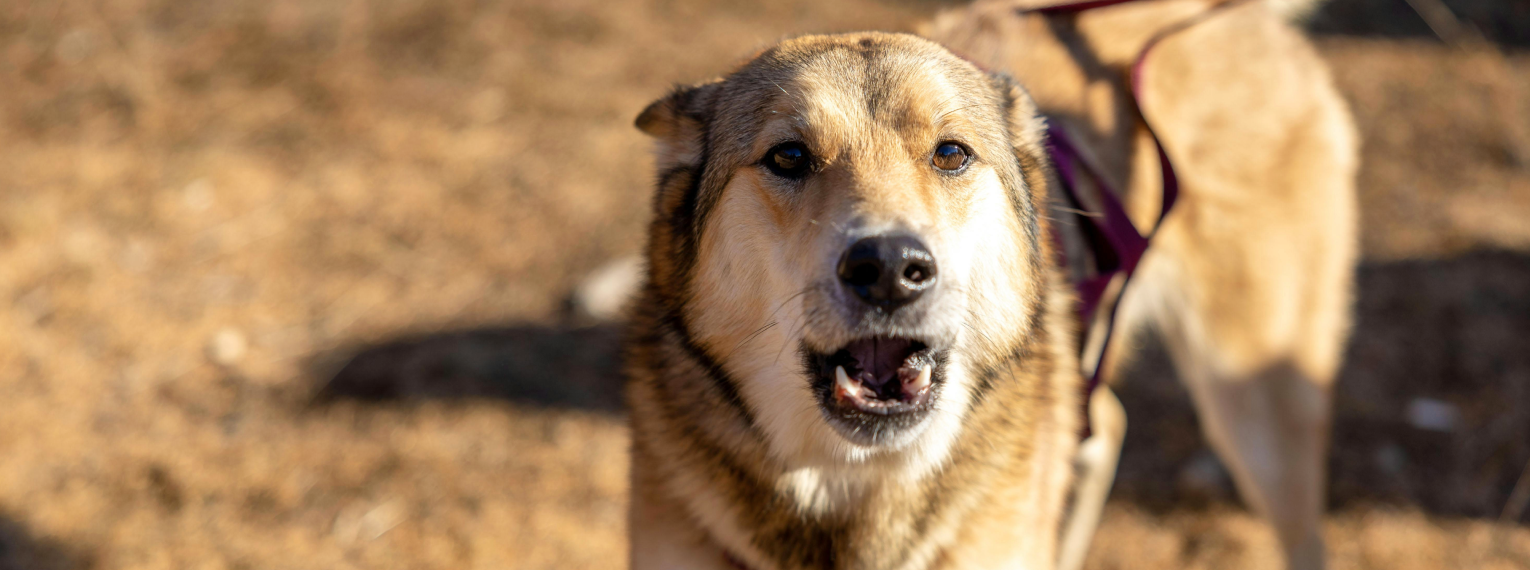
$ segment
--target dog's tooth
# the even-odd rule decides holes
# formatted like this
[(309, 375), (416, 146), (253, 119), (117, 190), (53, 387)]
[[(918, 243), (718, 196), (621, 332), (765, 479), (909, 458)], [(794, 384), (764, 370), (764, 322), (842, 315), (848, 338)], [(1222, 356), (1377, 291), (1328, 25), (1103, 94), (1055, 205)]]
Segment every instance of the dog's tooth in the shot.
[(846, 396), (855, 395), (859, 392), (859, 387), (854, 384), (850, 379), (843, 366), (837, 366), (835, 372), (836, 386), (845, 393)]
[(932, 373), (932, 366), (927, 365), (922, 367), (919, 374), (914, 380), (910, 382), (908, 388), (912, 393), (916, 394), (920, 393), (929, 387), (931, 383)]

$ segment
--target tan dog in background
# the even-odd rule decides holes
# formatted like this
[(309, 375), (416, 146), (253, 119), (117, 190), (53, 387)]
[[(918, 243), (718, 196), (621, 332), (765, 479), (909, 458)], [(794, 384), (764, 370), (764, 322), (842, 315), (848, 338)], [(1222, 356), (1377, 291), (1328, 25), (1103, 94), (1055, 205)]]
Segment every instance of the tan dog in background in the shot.
[[(723, 79), (678, 90), (642, 112), (637, 126), (658, 139), (659, 182), (647, 253), (648, 277), (634, 305), (628, 362), (633, 438), (632, 568), (1073, 568), (1080, 565), (1114, 471), (1125, 420), (1108, 389), (1097, 390), (1089, 406), (1095, 435), (1080, 448), (1079, 334), (1068, 277), (1052, 242), (1056, 181), (1045, 153), (1043, 115), (1065, 129), (1124, 199), (1140, 228), (1151, 224), (1158, 206), (1157, 167), (1129, 98), (1125, 72), (1150, 36), (1220, 4), (1212, 0), (1151, 0), (1060, 17), (1025, 12), (1013, 3), (983, 3), (937, 18), (926, 33), (969, 59), (915, 36), (874, 33), (796, 38), (771, 48)], [(1330, 388), (1344, 345), (1354, 258), (1356, 141), (1344, 107), (1312, 49), (1271, 1), (1234, 5), (1156, 47), (1144, 79), (1144, 109), (1178, 168), (1183, 193), (1121, 302), (1122, 331), (1156, 325), (1192, 394), (1212, 443), (1230, 467), (1247, 502), (1273, 523), (1294, 569), (1322, 567), (1320, 528)]]

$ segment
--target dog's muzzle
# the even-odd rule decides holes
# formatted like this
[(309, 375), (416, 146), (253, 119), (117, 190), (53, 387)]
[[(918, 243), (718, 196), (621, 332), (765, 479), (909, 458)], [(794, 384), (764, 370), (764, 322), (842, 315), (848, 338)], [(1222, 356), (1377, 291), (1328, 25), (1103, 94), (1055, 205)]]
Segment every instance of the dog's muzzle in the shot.
[(838, 283), (846, 294), (839, 296), (846, 316), (860, 335), (844, 345), (826, 352), (813, 350), (804, 343), (805, 365), (826, 418), (848, 439), (868, 446), (892, 442), (922, 421), (937, 400), (943, 377), (944, 353), (933, 340), (906, 331), (918, 331), (925, 312), (913, 306), (937, 284), (937, 263), (929, 248), (916, 237), (902, 233), (866, 237), (851, 244), (842, 254), (837, 265)]

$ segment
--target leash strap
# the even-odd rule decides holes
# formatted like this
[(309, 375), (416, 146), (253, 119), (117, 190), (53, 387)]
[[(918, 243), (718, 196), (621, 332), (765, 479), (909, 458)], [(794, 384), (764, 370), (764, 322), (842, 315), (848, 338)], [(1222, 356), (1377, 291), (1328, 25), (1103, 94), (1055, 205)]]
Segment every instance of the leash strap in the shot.
[(1085, 0), (1077, 2), (1066, 3), (1030, 9), (1025, 11), (1045, 14), (1050, 15), (1076, 13), (1098, 8), (1107, 7), (1141, 0)]
[[(1096, 355), (1081, 355), (1085, 360), (1081, 365), (1086, 377), (1084, 407), (1086, 419), (1089, 398), (1100, 382), (1121, 299), (1132, 276), (1158, 229), (1179, 198), (1179, 180), (1171, 160), (1142, 108), (1142, 80), (1146, 63), (1152, 51), (1161, 41), (1206, 19), (1223, 9), (1250, 0), (1236, 0), (1214, 6), (1206, 11), (1170, 26), (1152, 36), (1139, 52), (1131, 67), (1130, 80), (1132, 108), (1141, 119), (1159, 160), (1162, 192), (1161, 210), (1152, 230), (1145, 235), (1133, 224), (1120, 201), (1120, 195), (1079, 153), (1078, 148), (1058, 124), (1048, 123), (1048, 146), (1061, 182), (1074, 206), (1084, 212), (1080, 216), (1095, 262), (1095, 274), (1075, 284), (1078, 294), (1078, 316), (1089, 334), (1113, 280), (1120, 276), (1122, 282), (1118, 293), (1108, 303), (1109, 316), (1102, 321), (1101, 341)], [(1085, 0), (1021, 11), (1049, 16), (1070, 14), (1142, 0)], [(1094, 179), (1099, 190), (1099, 211), (1087, 210), (1077, 183), (1080, 171), (1086, 172)], [(1088, 437), (1091, 430), (1087, 420), (1083, 427), (1084, 437)], [(1087, 341), (1080, 350), (1088, 350)]]

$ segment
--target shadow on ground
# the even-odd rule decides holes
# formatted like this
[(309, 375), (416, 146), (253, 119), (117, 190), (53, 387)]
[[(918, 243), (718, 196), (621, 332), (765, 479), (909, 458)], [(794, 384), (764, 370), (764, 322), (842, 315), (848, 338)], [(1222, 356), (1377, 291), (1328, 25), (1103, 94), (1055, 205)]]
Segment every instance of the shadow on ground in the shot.
[(622, 383), (620, 371), (620, 328), (611, 325), (582, 327), (566, 326), (517, 325), (505, 327), (452, 332), (405, 338), (358, 350), (318, 391), (318, 401), (350, 399), (373, 402), (422, 399), (496, 398), (539, 407), (579, 409), (617, 414), (622, 409)]
[[(1409, 4), (1408, 0), (1343, 0), (1325, 2), (1309, 19), (1308, 28), (1317, 35), (1344, 35), (1378, 37), (1395, 39), (1402, 38), (1435, 40), (1436, 36), (1424, 19)], [(1530, 47), (1530, 3), (1523, 0), (1442, 0), (1442, 2), (1464, 26), (1475, 30), (1487, 39), (1499, 44), (1516, 48)]]
[[(1318, 36), (1349, 36), (1388, 39), (1440, 41), (1436, 33), (1408, 0), (1325, 0), (1305, 20), (1307, 30)], [(1439, 0), (1468, 34), (1480, 34), (1482, 38), (1510, 49), (1530, 49), (1530, 0)], [(963, 0), (885, 0), (890, 4), (907, 6), (920, 13), (932, 13), (938, 9), (955, 7), (969, 3)], [(1063, 3), (1071, 0), (1054, 0), (1046, 3)]]
[(93, 564), (87, 557), (53, 541), (36, 537), (20, 524), (0, 513), (0, 570), (72, 570), (90, 568)]
[[(1493, 518), (1499, 516), (1519, 475), (1530, 459), (1530, 324), (1530, 255), (1501, 251), (1481, 251), (1446, 260), (1420, 260), (1367, 264), (1360, 270), (1356, 303), (1357, 318), (1346, 363), (1337, 387), (1334, 444), (1330, 454), (1330, 505), (1339, 508), (1359, 503), (1410, 504), (1438, 514)], [(1207, 490), (1206, 455), (1189, 401), (1161, 350), (1151, 346), (1125, 379), (1120, 394), (1131, 421), (1115, 492), (1149, 508), (1164, 509), (1231, 500), (1231, 487), (1212, 468), (1215, 484)], [(1453, 404), (1461, 418), (1451, 432), (1418, 429), (1407, 421), (1406, 410), (1417, 397)]]
[[(1436, 513), (1496, 518), (1530, 453), (1530, 368), (1530, 255), (1485, 250), (1446, 260), (1417, 260), (1368, 264), (1360, 269), (1354, 337), (1337, 390), (1334, 445), (1331, 455), (1331, 502), (1335, 508), (1357, 503), (1412, 504)], [(320, 398), (383, 401), (453, 398), (497, 398), (536, 406), (618, 413), (621, 408), (618, 329), (612, 326), (584, 327), (522, 325), (402, 339), (360, 350), (320, 389)], [(1115, 492), (1147, 508), (1165, 510), (1234, 500), (1229, 485), (1218, 477), (1202, 441), (1188, 400), (1161, 351), (1150, 343), (1120, 389), (1131, 423)], [(1415, 398), (1429, 398), (1454, 405), (1462, 418), (1454, 432), (1420, 430), (1408, 423), (1405, 412)], [(1206, 485), (1208, 460), (1212, 485)]]

